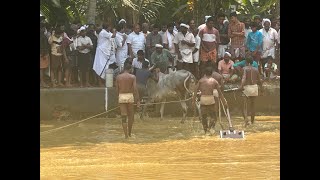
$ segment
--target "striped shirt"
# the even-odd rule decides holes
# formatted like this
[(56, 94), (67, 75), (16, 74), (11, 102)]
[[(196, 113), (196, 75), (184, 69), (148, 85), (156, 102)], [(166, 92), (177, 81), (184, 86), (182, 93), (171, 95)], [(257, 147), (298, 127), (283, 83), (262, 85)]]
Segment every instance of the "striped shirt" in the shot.
[(208, 29), (206, 25), (204, 28), (200, 30), (199, 35), (201, 38), (201, 40), (206, 47), (211, 47), (216, 48), (216, 44), (217, 46), (220, 42), (220, 38), (219, 31), (213, 27), (212, 29)]
[(245, 35), (241, 36), (236, 35), (232, 35), (233, 32), (240, 33), (246, 34), (245, 33), (245, 27), (244, 23), (243, 23), (239, 21), (235, 23), (230, 23), (228, 29), (228, 36), (231, 37), (231, 45), (234, 46), (241, 47), (245, 45)]

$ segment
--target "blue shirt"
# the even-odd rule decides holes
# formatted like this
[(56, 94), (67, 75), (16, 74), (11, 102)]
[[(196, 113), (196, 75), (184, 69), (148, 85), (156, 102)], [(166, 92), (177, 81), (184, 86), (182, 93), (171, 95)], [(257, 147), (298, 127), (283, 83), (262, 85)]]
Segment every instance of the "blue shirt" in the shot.
[[(246, 60), (241, 60), (243, 61), (240, 61), (236, 63), (233, 64), (233, 66), (234, 68), (240, 66), (242, 68), (246, 66)], [(256, 61), (253, 61), (252, 66), (253, 67), (258, 68), (258, 65)]]
[(151, 77), (152, 74), (151, 73), (148, 69), (136, 69), (136, 83), (142, 85), (146, 86), (148, 78)]
[(261, 50), (263, 37), (262, 33), (259, 31), (255, 31), (257, 32), (249, 32), (247, 39), (247, 40), (246, 44), (248, 49), (252, 52), (255, 51), (257, 46), (259, 45), (260, 48), (257, 50), (259, 51)]

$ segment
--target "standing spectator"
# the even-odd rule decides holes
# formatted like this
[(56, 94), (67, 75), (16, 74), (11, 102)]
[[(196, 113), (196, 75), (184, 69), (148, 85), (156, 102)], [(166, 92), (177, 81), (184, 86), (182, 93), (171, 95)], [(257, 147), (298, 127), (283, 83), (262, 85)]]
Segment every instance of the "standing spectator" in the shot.
[(162, 38), (160, 34), (158, 33), (159, 31), (159, 25), (157, 24), (156, 23), (153, 27), (152, 33), (149, 33), (146, 38), (146, 48), (147, 56), (145, 56), (149, 59), (151, 58), (151, 54), (155, 51), (155, 45), (157, 44), (161, 44), (162, 46)]
[(119, 67), (120, 67), (120, 71), (122, 71), (124, 66), (124, 63), (128, 56), (128, 50), (127, 39), (127, 35), (125, 33), (125, 29), (123, 24), (118, 24), (116, 28), (117, 31), (115, 39), (116, 41), (117, 46), (116, 55), (116, 62)]
[(191, 21), (190, 19), (188, 23), (189, 27), (188, 31), (191, 33), (192, 33), (197, 29), (195, 23), (194, 19), (191, 19)]
[(167, 24), (164, 24), (164, 22), (161, 26), (161, 31), (158, 33), (161, 35), (162, 39), (162, 41), (167, 30)]
[(145, 41), (147, 36), (150, 32), (149, 29), (149, 24), (147, 23), (142, 23), (142, 32), (144, 35)]
[(93, 45), (93, 49), (90, 52), (90, 67), (91, 67), (89, 71), (90, 82), (93, 82), (91, 83), (96, 84), (97, 82), (96, 83), (96, 78), (94, 70), (92, 69), (93, 65), (96, 52), (97, 45), (97, 41), (98, 37), (97, 38), (95, 30), (95, 26), (94, 24), (90, 24), (88, 27), (88, 29), (86, 35), (87, 36), (91, 39)]
[(40, 87), (50, 87), (45, 83), (44, 76), (44, 72), (49, 65), (49, 48), (50, 48), (47, 37), (46, 36), (44, 33), (45, 31), (45, 24), (41, 23), (40, 26)]
[(93, 68), (98, 76), (101, 76), (99, 77), (98, 78), (99, 86), (104, 86), (102, 80), (103, 79), (105, 79), (105, 70), (108, 69), (109, 65), (115, 63), (111, 61), (111, 38), (114, 38), (116, 35), (116, 31), (111, 32), (113, 33), (107, 31), (108, 27), (108, 25), (107, 24), (103, 24), (102, 27), (103, 28), (99, 34), (98, 36), (98, 40), (95, 58), (94, 61)]
[[(257, 23), (253, 22), (251, 25), (252, 30), (253, 31), (248, 34), (247, 42), (246, 43), (247, 47), (255, 61), (258, 63), (260, 62), (262, 48), (262, 33), (259, 31), (257, 31)], [(259, 72), (262, 73), (262, 67), (261, 62), (260, 65)]]
[(263, 28), (262, 24), (262, 20), (260, 16), (258, 15), (254, 15), (253, 20), (253, 21), (257, 23), (257, 30), (259, 30)]
[(204, 71), (205, 67), (210, 66), (211, 66), (211, 68), (213, 63), (217, 63), (217, 50), (220, 43), (220, 38), (219, 31), (213, 27), (213, 23), (214, 23), (213, 17), (209, 17), (207, 20), (206, 25), (203, 29), (200, 30), (199, 35), (201, 39), (200, 64), (200, 75), (202, 78)]
[(79, 51), (78, 55), (78, 59), (80, 74), (80, 87), (83, 87), (83, 79), (85, 74), (85, 86), (87, 87), (91, 87), (90, 83), (89, 82), (89, 71), (91, 68), (91, 63), (90, 52), (93, 48), (93, 44), (91, 40), (87, 35), (86, 37), (86, 32), (85, 27), (81, 27), (80, 30), (80, 36), (78, 37), (76, 46), (78, 51)]
[(230, 41), (230, 38), (228, 36), (228, 23), (224, 23), (225, 19), (225, 14), (221, 13), (222, 14), (218, 14), (218, 25), (217, 27), (219, 32), (220, 38), (220, 42), (218, 50), (218, 56), (219, 60), (223, 59), (225, 51), (228, 49), (228, 45)]
[(171, 66), (173, 67), (177, 65), (176, 64), (177, 55), (175, 50), (174, 41), (176, 33), (175, 32), (173, 29), (174, 29), (174, 25), (173, 23), (169, 23), (167, 26), (168, 28), (165, 34), (164, 33), (163, 41), (163, 45), (166, 50), (167, 48), (173, 57), (174, 59)]
[(264, 67), (264, 65), (267, 61), (270, 56), (273, 59), (275, 59), (275, 46), (278, 36), (278, 34), (276, 30), (270, 27), (271, 23), (269, 19), (263, 19), (263, 29), (258, 30), (262, 33), (263, 37), (262, 54), (262, 67)]
[(200, 79), (199, 70), (199, 60), (200, 56), (199, 52), (201, 43), (201, 39), (198, 34), (199, 30), (197, 29), (196, 28), (193, 32), (193, 34), (195, 38), (195, 46), (194, 46), (192, 54), (193, 54), (193, 72), (192, 72), (197, 79)]
[(145, 50), (145, 37), (143, 33), (141, 32), (140, 31), (140, 25), (138, 24), (137, 23), (134, 27), (134, 32), (130, 33), (128, 37), (127, 42), (128, 47), (129, 55), (131, 58), (137, 57), (137, 51), (140, 50)]
[(56, 87), (57, 86), (55, 77), (58, 77), (57, 82), (59, 87), (64, 85), (61, 83), (62, 73), (62, 67), (63, 59), (62, 48), (63, 34), (62, 30), (58, 29), (56, 29), (54, 34), (49, 37), (48, 41), (51, 46), (51, 54), (50, 75), (51, 79), (52, 87)]
[(232, 55), (232, 58), (236, 59), (245, 57), (245, 27), (244, 23), (243, 23), (238, 20), (236, 12), (232, 12), (230, 15), (231, 23), (229, 24), (228, 31), (228, 35), (231, 39), (231, 46), (230, 50)]
[(192, 54), (193, 49), (192, 49), (195, 45), (195, 39), (193, 34), (189, 32), (188, 33), (189, 26), (183, 23), (180, 24), (180, 29), (181, 31), (176, 34), (174, 41), (175, 47), (178, 57), (177, 68), (178, 70), (183, 69), (184, 69), (191, 72), (191, 64), (193, 63), (193, 59)]
[(209, 18), (213, 16), (205, 16), (205, 20), (203, 24), (199, 25), (198, 27), (199, 33), (201, 30), (202, 29), (206, 26), (206, 25), (208, 17)]
[(71, 41), (67, 40), (69, 39), (64, 39), (63, 46), (64, 66), (64, 70), (66, 82), (66, 87), (71, 87), (71, 80), (74, 79), (74, 80), (78, 78), (78, 69), (77, 64), (78, 66), (77, 59), (77, 52), (78, 52), (76, 48), (77, 40), (77, 32), (71, 29), (67, 32), (68, 37), (70, 37)]
[(247, 38), (249, 33), (253, 31), (252, 30), (250, 26), (252, 24), (249, 18), (245, 18), (244, 20), (245, 28), (245, 42), (247, 42)]
[(251, 31), (252, 33), (251, 24), (252, 24), (250, 20), (250, 18), (245, 18), (244, 21), (244, 34), (245, 38), (244, 42), (247, 48), (248, 45), (246, 44), (248, 39), (248, 35)]

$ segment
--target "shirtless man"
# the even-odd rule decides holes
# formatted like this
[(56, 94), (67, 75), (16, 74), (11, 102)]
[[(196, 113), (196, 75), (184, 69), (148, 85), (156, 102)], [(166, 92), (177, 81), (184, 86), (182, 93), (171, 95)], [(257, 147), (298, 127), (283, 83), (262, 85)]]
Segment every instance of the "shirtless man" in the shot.
[[(200, 104), (201, 118), (204, 131), (206, 132), (214, 128), (217, 120), (215, 104), (215, 100), (216, 101), (214, 97), (213, 92), (215, 89), (217, 90), (222, 100), (224, 105), (227, 107), (227, 102), (224, 97), (220, 89), (219, 84), (212, 76), (212, 67), (206, 67), (204, 71), (204, 75), (199, 81), (196, 86), (195, 91), (195, 95), (200, 89), (201, 95), (200, 100)], [(210, 122), (208, 127), (207, 117), (208, 113), (211, 117)], [(195, 97), (193, 97), (193, 107), (195, 104)]]
[[(248, 65), (243, 68), (243, 73), (241, 85), (238, 90), (243, 90), (243, 92), (246, 98), (245, 97), (243, 112), (244, 114), (245, 126), (251, 125), (247, 119), (247, 114), (250, 109), (251, 115), (251, 121), (252, 125), (254, 123), (255, 113), (255, 97), (258, 96), (258, 84), (261, 87), (262, 84), (259, 72), (257, 68), (252, 67), (253, 62), (253, 58), (251, 57), (247, 57), (246, 60), (247, 64)], [(247, 105), (247, 101), (249, 101), (250, 108), (249, 108), (247, 112), (246, 113)]]
[[(122, 118), (122, 125), (125, 136), (125, 138), (131, 137), (131, 133), (132, 127), (134, 120), (134, 111), (133, 106), (134, 100), (136, 100), (138, 109), (140, 107), (139, 94), (137, 90), (136, 83), (136, 77), (130, 73), (132, 69), (132, 68), (131, 64), (127, 63), (124, 66), (124, 72), (117, 76), (116, 81), (116, 87), (119, 99), (119, 105)], [(128, 118), (128, 122), (127, 124), (127, 120)]]

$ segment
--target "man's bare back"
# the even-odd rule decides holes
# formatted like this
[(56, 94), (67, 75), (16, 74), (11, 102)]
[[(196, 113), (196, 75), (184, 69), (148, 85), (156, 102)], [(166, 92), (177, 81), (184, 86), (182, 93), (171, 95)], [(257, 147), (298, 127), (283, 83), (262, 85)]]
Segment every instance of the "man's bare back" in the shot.
[(219, 83), (212, 77), (208, 78), (205, 76), (203, 77), (199, 80), (199, 85), (198, 90), (202, 91), (201, 92), (201, 95), (213, 95), (213, 91), (214, 89), (218, 89), (219, 87)]
[(221, 87), (223, 87), (223, 76), (220, 74), (216, 72), (213, 72), (212, 75), (214, 79), (218, 82)]
[(117, 76), (116, 80), (117, 84), (116, 82), (118, 93), (134, 93), (135, 91), (136, 81), (136, 77), (133, 75), (126, 72), (123, 73)]
[(244, 73), (242, 79), (243, 80), (245, 81), (244, 85), (252, 85), (256, 84), (260, 85), (261, 83), (260, 75), (258, 69), (255, 68), (251, 66), (245, 66), (243, 69)]

